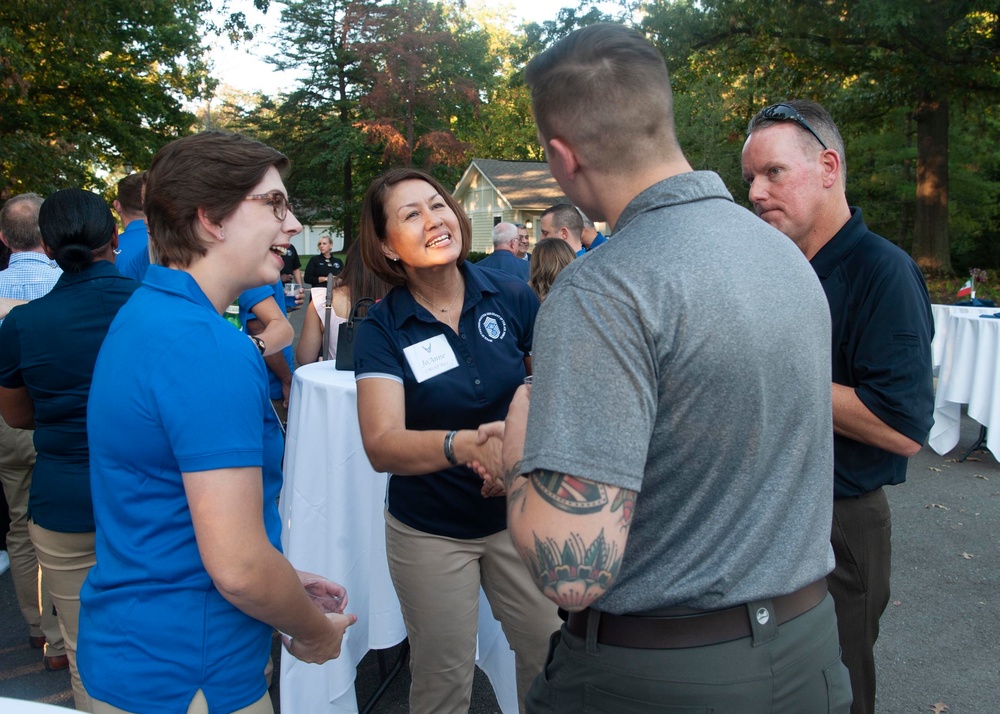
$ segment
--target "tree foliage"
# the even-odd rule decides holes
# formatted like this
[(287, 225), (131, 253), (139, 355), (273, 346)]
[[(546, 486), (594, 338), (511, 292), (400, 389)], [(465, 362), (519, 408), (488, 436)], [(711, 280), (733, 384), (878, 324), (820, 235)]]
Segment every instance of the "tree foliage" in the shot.
[(189, 130), (193, 119), (182, 103), (199, 96), (210, 87), (199, 29), (201, 15), (210, 6), (203, 0), (142, 0), (126, 3), (104, 0), (70, 4), (48, 0), (7, 0), (0, 4), (0, 181), (0, 198), (31, 189), (43, 193), (68, 185), (87, 186), (97, 184), (99, 172), (129, 163), (143, 167), (162, 143)]
[(847, 133), (865, 137), (878, 132), (893, 134), (897, 147), (915, 150), (915, 157), (897, 151), (905, 179), (915, 181), (912, 217), (905, 203), (901, 208), (907, 241), (922, 268), (950, 271), (949, 230), (949, 143), (951, 119), (968, 120), (967, 103), (995, 102), (1000, 93), (1000, 11), (995, 0), (826, 0), (822, 2), (772, 2), (768, 0), (684, 0), (647, 3), (643, 27), (662, 49), (682, 88), (716, 77), (729, 87), (726, 98), (729, 110), (745, 120), (762, 106), (794, 96), (813, 98), (827, 105)]

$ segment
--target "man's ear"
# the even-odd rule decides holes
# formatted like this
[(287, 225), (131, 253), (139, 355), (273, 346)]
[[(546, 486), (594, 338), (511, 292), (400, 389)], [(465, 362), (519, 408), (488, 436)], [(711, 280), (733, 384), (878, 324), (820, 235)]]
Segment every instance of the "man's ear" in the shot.
[(3, 234), (1, 230), (0, 232), (0, 242), (9, 249), (10, 247), (8, 242), (6, 238)]
[(841, 175), (842, 167), (839, 153), (831, 149), (827, 149), (821, 153), (820, 162), (822, 167), (823, 187), (828, 189), (841, 182)]
[(557, 137), (552, 139), (548, 143), (548, 148), (550, 152), (550, 159), (555, 158), (559, 163), (562, 175), (571, 180), (574, 179), (580, 168), (580, 165), (575, 152), (570, 144), (562, 138)]

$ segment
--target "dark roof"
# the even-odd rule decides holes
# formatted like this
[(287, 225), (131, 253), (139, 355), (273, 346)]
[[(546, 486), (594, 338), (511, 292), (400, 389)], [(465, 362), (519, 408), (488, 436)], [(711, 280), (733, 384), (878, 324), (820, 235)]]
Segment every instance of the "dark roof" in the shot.
[[(568, 202), (545, 162), (514, 161), (474, 158), (469, 168), (474, 166), (490, 181), (500, 194), (516, 209), (529, 209), (536, 208), (543, 210), (556, 203)], [(468, 168), (459, 185), (464, 184), (469, 172)]]

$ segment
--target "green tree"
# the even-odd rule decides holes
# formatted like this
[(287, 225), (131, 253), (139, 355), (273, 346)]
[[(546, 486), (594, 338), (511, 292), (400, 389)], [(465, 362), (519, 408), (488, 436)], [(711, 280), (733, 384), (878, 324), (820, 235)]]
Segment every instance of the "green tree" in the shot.
[(288, 178), (289, 189), (303, 207), (305, 217), (331, 220), (340, 225), (347, 245), (353, 241), (353, 220), (360, 198), (355, 177), (356, 170), (369, 162), (364, 150), (364, 137), (358, 124), (358, 109), (361, 99), (370, 89), (372, 83), (362, 69), (363, 49), (377, 41), (379, 28), (387, 22), (387, 10), (374, 0), (297, 0), (286, 5), (281, 14), (283, 30), (279, 53), (270, 60), (280, 69), (298, 68), (304, 78), (276, 103), (268, 100), (256, 110), (246, 115), (244, 125), (289, 155), (292, 160), (292, 171)]
[(995, 0), (831, 0), (823, 2), (773, 2), (762, 0), (685, 0), (672, 3), (647, 3), (644, 27), (661, 47), (672, 69), (697, 76), (715, 74), (731, 85), (731, 105), (744, 108), (746, 118), (766, 103), (795, 95), (822, 100), (845, 125), (864, 116), (872, 126), (884, 127), (896, 108), (905, 107), (915, 127), (915, 192), (912, 253), (922, 268), (950, 272), (948, 208), (949, 186), (949, 122), (956, 97), (995, 100), (1000, 94), (1000, 18)]
[(361, 193), (371, 179), (392, 165), (419, 165), (446, 181), (455, 179), (468, 158), (469, 144), (460, 137), (460, 128), (475, 123), (498, 61), (487, 53), (489, 36), (475, 23), (447, 5), (427, 0), (396, 0), (388, 3), (371, 0), (296, 0), (282, 11), (283, 41), (273, 62), (278, 68), (304, 67), (303, 78), (286, 96), (263, 102), (257, 110), (244, 113), (238, 125), (284, 151), (293, 161), (287, 182), (297, 201), (306, 207), (306, 217), (328, 218), (342, 226), (346, 244), (350, 244)]
[(147, 166), (154, 151), (171, 138), (190, 131), (193, 119), (182, 103), (202, 95), (211, 88), (199, 29), (202, 16), (210, 7), (207, 0), (142, 0), (130, 3), (101, 0), (70, 4), (48, 0), (5, 0), (0, 9), (0, 199), (31, 189), (44, 194), (67, 185), (100, 186), (100, 174), (126, 165)]

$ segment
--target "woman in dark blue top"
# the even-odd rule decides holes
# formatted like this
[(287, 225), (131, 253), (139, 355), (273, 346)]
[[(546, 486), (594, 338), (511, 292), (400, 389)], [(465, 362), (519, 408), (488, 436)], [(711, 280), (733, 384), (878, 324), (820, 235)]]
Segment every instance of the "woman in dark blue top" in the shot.
[(522, 279), (465, 262), (471, 243), (471, 222), (440, 183), (418, 171), (399, 168), (374, 181), (365, 195), (360, 226), (361, 251), (366, 268), (396, 287), (371, 310), (359, 329), (355, 346), (359, 420), (366, 451), (375, 469), (390, 472), (386, 514), (386, 543), (390, 572), (401, 606), (412, 651), (410, 709), (413, 714), (468, 712), (475, 658), (479, 592), (481, 586), (515, 653), (519, 702), (543, 666), (550, 634), (560, 626), (555, 607), (534, 585), (506, 530), (506, 501), (500, 476), (480, 478), (466, 463), (495, 463), (499, 439), (478, 443), (478, 426), (505, 418), (512, 395), (530, 370), (530, 351), (538, 299)]
[(114, 265), (117, 240), (115, 221), (105, 201), (93, 193), (72, 188), (57, 191), (42, 204), (38, 218), (45, 251), (64, 271), (50, 293), (12, 310), (0, 328), (0, 410), (9, 426), (34, 430), (34, 443), (37, 454), (29, 497), (29, 531), (63, 631), (77, 710), (90, 711), (89, 700), (77, 673), (76, 654), (80, 588), (95, 559), (93, 508), (91, 498), (88, 439), (86, 425), (87, 403), (96, 357), (113, 318), (139, 285), (119, 274)]

